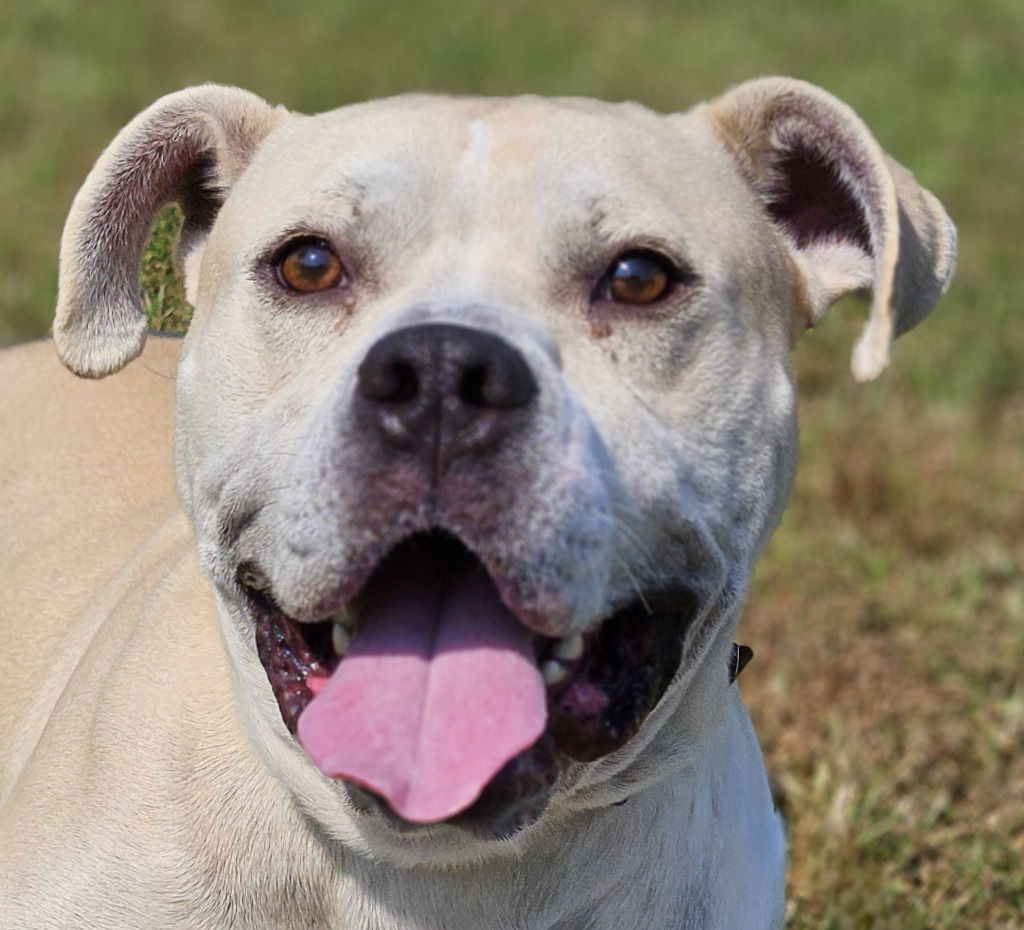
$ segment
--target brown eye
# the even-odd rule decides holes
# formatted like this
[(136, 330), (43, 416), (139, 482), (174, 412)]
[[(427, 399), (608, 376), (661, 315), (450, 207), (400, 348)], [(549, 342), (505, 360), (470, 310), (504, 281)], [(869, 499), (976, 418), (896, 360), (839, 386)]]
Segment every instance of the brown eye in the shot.
[(608, 298), (618, 302), (633, 305), (643, 305), (653, 303), (666, 295), (672, 286), (674, 276), (672, 264), (663, 257), (654, 253), (642, 251), (625, 252), (615, 259), (610, 266), (605, 278)]
[(337, 255), (325, 240), (313, 238), (303, 238), (289, 244), (279, 255), (276, 265), (279, 278), (284, 285), (301, 293), (312, 293), (328, 290), (338, 285), (344, 277), (345, 269)]

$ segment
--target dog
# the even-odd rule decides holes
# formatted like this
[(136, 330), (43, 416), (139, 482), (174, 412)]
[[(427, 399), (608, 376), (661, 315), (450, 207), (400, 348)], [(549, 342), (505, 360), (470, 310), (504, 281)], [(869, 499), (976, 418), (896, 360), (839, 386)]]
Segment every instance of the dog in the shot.
[[(939, 202), (883, 150), (854, 111), (823, 90), (792, 78), (759, 78), (681, 114), (581, 99), (399, 97), (305, 117), (240, 90), (207, 84), (162, 98), (128, 124), (99, 159), (74, 201), (61, 244), (59, 295), (52, 340), (0, 352), (3, 389), (2, 701), (0, 716), (0, 927), (528, 930), (782, 927), (785, 842), (755, 738), (736, 686), (735, 632), (751, 571), (789, 497), (797, 449), (790, 346), (844, 293), (870, 291), (869, 320), (853, 354), (853, 374), (865, 381), (885, 368), (892, 339), (920, 322), (947, 288), (955, 260), (955, 230)], [(185, 338), (147, 338), (137, 290), (140, 257), (154, 214), (169, 201), (183, 210), (179, 255), (194, 316)]]

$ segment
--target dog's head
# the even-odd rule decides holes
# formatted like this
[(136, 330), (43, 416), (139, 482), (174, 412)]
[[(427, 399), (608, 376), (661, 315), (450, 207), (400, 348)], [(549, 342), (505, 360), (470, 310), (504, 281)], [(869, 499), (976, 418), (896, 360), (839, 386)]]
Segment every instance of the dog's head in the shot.
[(916, 323), (941, 296), (953, 268), (954, 232), (940, 205), (884, 153), (852, 110), (819, 89), (790, 79), (752, 81), (689, 113), (661, 117), (639, 106), (579, 100), (396, 98), (311, 117), (289, 114), (239, 90), (205, 86), (161, 99), (124, 129), (97, 164), (75, 202), (63, 241), (56, 343), (66, 364), (81, 375), (104, 376), (137, 355), (145, 336), (135, 274), (149, 223), (162, 203), (177, 200), (185, 212), (181, 248), (194, 315), (178, 377), (176, 460), (179, 495), (195, 529), (201, 561), (216, 587), (244, 719), (261, 755), (330, 833), (402, 851), (447, 844), (455, 854), (574, 808), (613, 803), (693, 758), (728, 700), (727, 652), (750, 567), (778, 520), (790, 489), (795, 453), (794, 397), (788, 363), (790, 343), (845, 292), (871, 290), (871, 318), (854, 355), (855, 375), (871, 378), (886, 364), (890, 340)]

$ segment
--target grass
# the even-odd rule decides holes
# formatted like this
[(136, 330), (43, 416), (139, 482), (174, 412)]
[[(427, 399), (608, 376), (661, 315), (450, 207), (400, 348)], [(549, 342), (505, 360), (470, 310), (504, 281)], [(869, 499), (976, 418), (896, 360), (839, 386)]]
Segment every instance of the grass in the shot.
[(161, 211), (153, 225), (149, 245), (143, 257), (140, 280), (142, 303), (148, 318), (150, 328), (157, 331), (185, 331), (191, 319), (192, 311), (185, 298), (184, 287), (175, 265), (175, 244), (181, 224), (181, 213), (175, 205)]
[[(802, 462), (792, 505), (758, 567), (740, 637), (757, 655), (741, 680), (790, 829), (789, 930), (1017, 928), (1024, 918), (1024, 524), (1024, 277), (1019, 273), (1024, 204), (1024, 7), (1019, 0), (838, 0), (826, 5), (808, 0), (699, 4), (676, 0), (573, 0), (495, 4), (310, 0), (306, 3), (178, 0), (166, 5), (0, 1), (0, 72), (19, 77), (0, 88), (0, 343), (41, 334), (52, 313), (60, 225), (71, 197), (98, 151), (133, 114), (161, 94), (205, 79), (237, 84), (307, 112), (410, 88), (492, 93), (531, 91), (639, 99), (662, 110), (682, 107), (757, 73), (789, 73), (821, 84), (852, 104), (890, 150), (944, 201), (961, 230), (961, 258), (954, 288), (928, 322), (897, 345), (892, 370), (868, 387), (853, 384), (846, 365), (864, 308), (852, 302), (835, 310), (796, 350), (802, 426)], [(170, 262), (176, 214), (162, 214), (143, 267), (143, 299), (155, 324), (180, 329), (189, 315)]]
[(758, 653), (742, 682), (791, 830), (790, 908), (792, 928), (1019, 928), (1024, 910), (1024, 769), (1020, 749), (1024, 735), (1024, 521), (1024, 490), (1019, 479), (1024, 420), (1008, 414), (994, 423), (979, 410), (926, 408), (897, 397), (881, 412), (854, 400), (843, 424), (825, 424), (830, 398), (805, 400), (802, 468), (791, 509), (759, 568), (742, 634)]

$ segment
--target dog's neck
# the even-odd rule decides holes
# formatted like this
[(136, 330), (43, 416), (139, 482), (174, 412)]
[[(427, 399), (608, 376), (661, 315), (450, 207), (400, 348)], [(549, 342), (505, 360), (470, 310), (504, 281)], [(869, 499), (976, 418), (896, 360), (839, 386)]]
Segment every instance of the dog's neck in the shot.
[[(600, 930), (639, 930), (651, 927), (718, 927), (755, 926), (776, 895), (777, 874), (761, 888), (747, 888), (740, 901), (721, 876), (747, 874), (755, 882), (765, 878), (761, 863), (782, 860), (773, 834), (760, 829), (748, 806), (770, 804), (746, 740), (745, 721), (734, 721), (721, 736), (731, 771), (694, 770), (650, 788), (624, 805), (572, 815), (571, 830), (536, 835), (520, 856), (502, 856), (464, 868), (401, 867), (372, 860), (305, 834), (288, 856), (283, 849), (236, 848), (231, 868), (214, 875), (221, 887), (209, 889), (197, 911), (211, 910), (226, 891), (233, 900), (248, 902), (249, 926), (271, 925), (286, 930), (318, 926), (365, 930), (396, 930), (413, 926), (431, 930), (548, 930), (584, 926)], [(283, 814), (293, 829), (298, 813), (275, 808), (259, 833), (268, 836), (268, 826)], [(649, 838), (646, 847), (624, 846), (614, 840), (625, 833)], [(635, 896), (622, 894), (628, 888), (644, 888), (645, 907), (638, 913)], [(705, 842), (708, 835), (740, 839), (723, 847)], [(750, 861), (723, 863), (726, 847), (734, 859), (738, 848)], [(280, 838), (300, 832), (273, 830)]]

